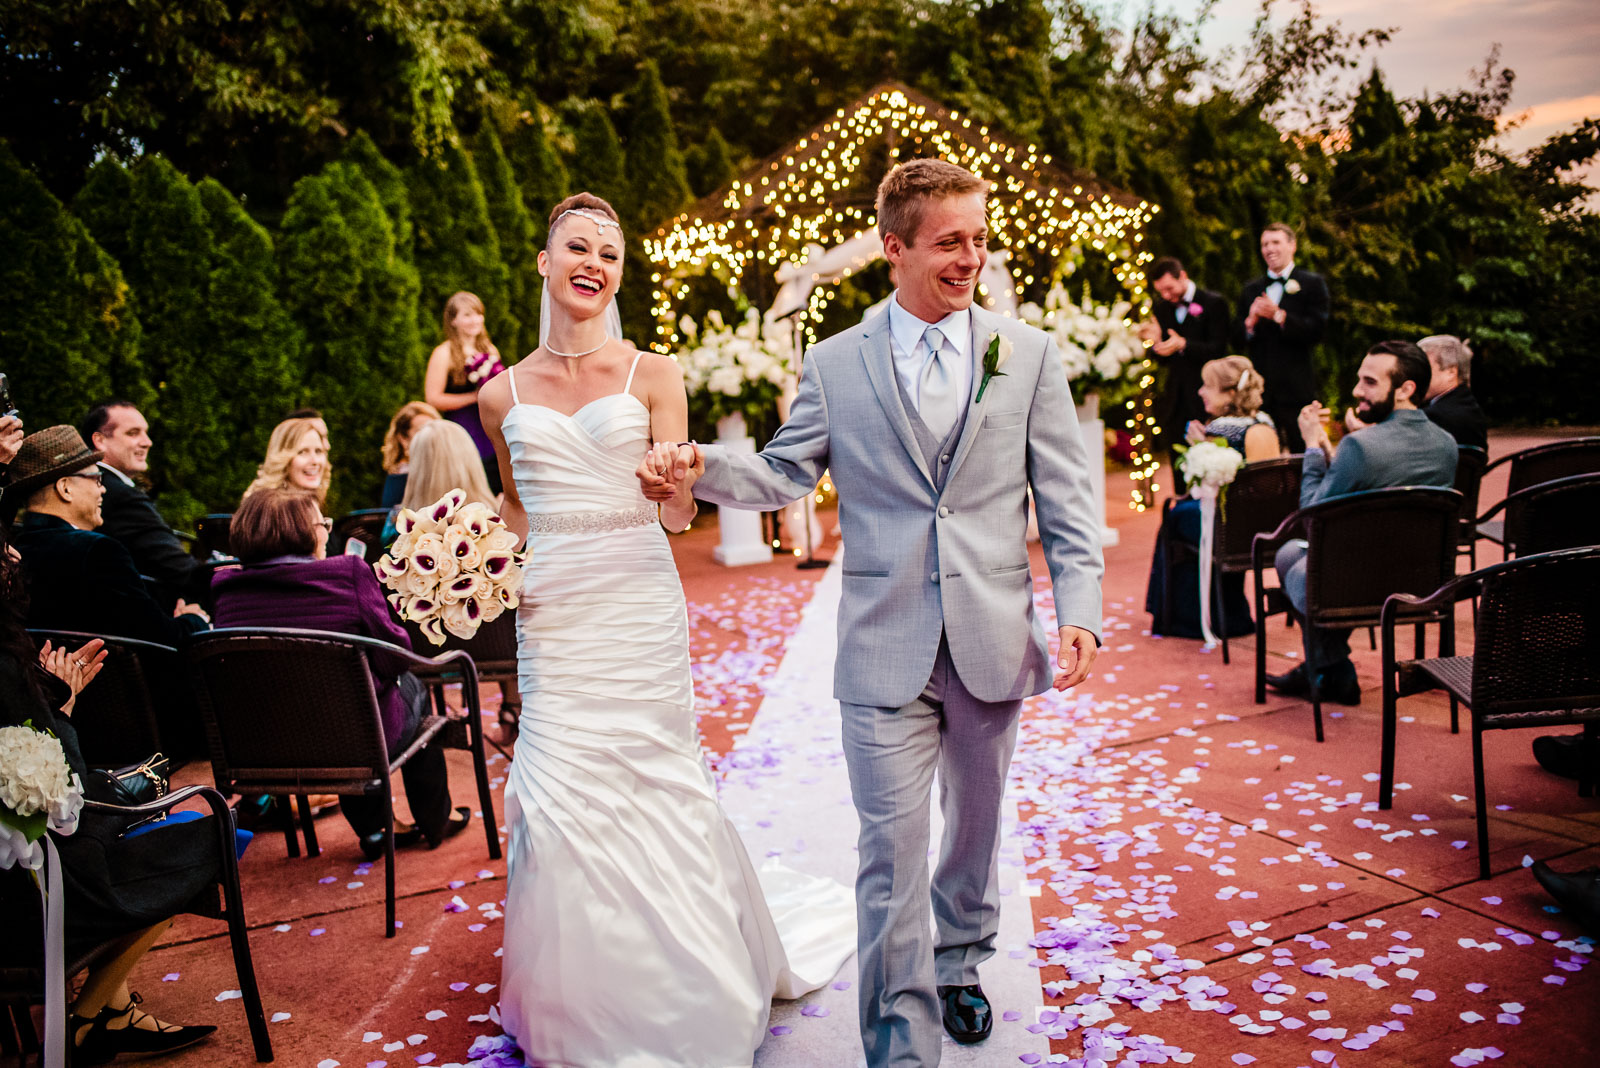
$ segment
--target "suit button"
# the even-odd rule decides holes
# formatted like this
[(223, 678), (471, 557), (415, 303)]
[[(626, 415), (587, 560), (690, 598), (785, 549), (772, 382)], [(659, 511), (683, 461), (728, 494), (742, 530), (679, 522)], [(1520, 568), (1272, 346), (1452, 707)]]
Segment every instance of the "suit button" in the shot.
[(937, 571), (930, 574), (930, 582), (937, 584), (939, 581), (939, 575)]
[(943, 454), (940, 458), (940, 463), (947, 463), (951, 460), (949, 454)]
[(947, 506), (943, 506), (941, 505), (938, 510), (938, 514), (941, 518), (949, 516), (949, 510)]

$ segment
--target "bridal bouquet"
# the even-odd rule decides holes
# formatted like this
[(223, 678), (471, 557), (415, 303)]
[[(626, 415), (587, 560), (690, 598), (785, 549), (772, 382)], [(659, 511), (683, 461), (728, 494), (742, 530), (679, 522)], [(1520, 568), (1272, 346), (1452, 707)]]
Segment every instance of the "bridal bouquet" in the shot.
[(1018, 319), (1053, 336), (1075, 401), (1081, 405), (1087, 392), (1109, 393), (1113, 402), (1136, 387), (1139, 366), (1144, 354), (1143, 345), (1129, 316), (1133, 305), (1125, 300), (1109, 305), (1095, 302), (1086, 294), (1080, 302), (1074, 302), (1059, 282), (1049, 291), (1043, 306), (1029, 302), (1018, 307)]
[(711, 423), (738, 412), (751, 424), (775, 412), (778, 399), (792, 372), (792, 338), (788, 328), (765, 328), (759, 314), (752, 307), (740, 325), (728, 326), (715, 309), (707, 315), (703, 329), (686, 315), (678, 325), (688, 344), (673, 355), (683, 371), (685, 387), (697, 415)]
[(474, 385), (480, 385), (504, 371), (506, 367), (497, 356), (489, 352), (479, 352), (466, 357), (465, 371), (468, 382)]
[(394, 522), (399, 535), (388, 552), (373, 566), (378, 578), (392, 592), (388, 599), (403, 619), (416, 623), (434, 645), (444, 644), (446, 631), (463, 640), (471, 638), (479, 626), (518, 606), (524, 556), (515, 553), (517, 538), (486, 503), (465, 503), (465, 494), (457, 488), (421, 512), (401, 508)]
[(1221, 439), (1199, 441), (1180, 452), (1179, 468), (1191, 496), (1217, 495), (1234, 480), (1239, 470), (1244, 464), (1244, 456)]
[(69, 765), (60, 742), (53, 734), (32, 728), (31, 721), (21, 726), (0, 728), (0, 871), (19, 865), (37, 872), (45, 859), (39, 840), (47, 830), (70, 835), (76, 830), (83, 799), (82, 784)]

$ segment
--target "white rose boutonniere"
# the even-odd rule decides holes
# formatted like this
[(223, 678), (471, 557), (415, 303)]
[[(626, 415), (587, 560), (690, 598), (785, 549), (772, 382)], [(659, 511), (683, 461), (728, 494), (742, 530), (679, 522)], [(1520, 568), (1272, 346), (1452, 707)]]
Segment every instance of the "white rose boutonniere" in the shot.
[(991, 339), (983, 357), (984, 374), (974, 402), (976, 404), (981, 402), (985, 390), (991, 379), (1005, 374), (1001, 369), (1011, 356), (1013, 347), (1012, 341), (997, 332)]
[(1293, 295), (1301, 292), (1301, 287), (1298, 281), (1291, 277), (1284, 285), (1284, 293), (1287, 295)]

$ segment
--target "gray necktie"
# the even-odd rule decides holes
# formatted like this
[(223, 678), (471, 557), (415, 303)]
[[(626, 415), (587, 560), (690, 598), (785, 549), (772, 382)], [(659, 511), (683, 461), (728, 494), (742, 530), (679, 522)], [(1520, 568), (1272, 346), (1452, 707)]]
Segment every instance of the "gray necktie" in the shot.
[(919, 414), (929, 431), (940, 440), (947, 436), (955, 424), (959, 409), (952, 366), (953, 356), (944, 350), (945, 337), (938, 327), (929, 326), (923, 336), (929, 352), (919, 378)]

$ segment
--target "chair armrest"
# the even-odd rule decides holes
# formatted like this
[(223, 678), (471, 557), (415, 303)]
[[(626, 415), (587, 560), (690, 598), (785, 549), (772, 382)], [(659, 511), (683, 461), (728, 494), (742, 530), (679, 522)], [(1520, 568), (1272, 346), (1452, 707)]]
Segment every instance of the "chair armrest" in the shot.
[(1251, 555), (1253, 568), (1258, 571), (1262, 570), (1266, 552), (1275, 550), (1290, 540), (1302, 524), (1302, 512), (1298, 509), (1289, 514), (1273, 531), (1266, 533), (1257, 533), (1252, 539)]
[(1480, 524), (1491, 521), (1495, 515), (1505, 509), (1510, 498), (1508, 494), (1508, 497), (1502, 499), (1491, 507), (1483, 515), (1479, 516), (1471, 521), (1475, 529)]
[(229, 812), (229, 806), (220, 793), (211, 786), (195, 785), (173, 791), (156, 800), (133, 806), (119, 805), (85, 799), (83, 809), (127, 816), (151, 816), (165, 813), (181, 804), (197, 798), (205, 801), (215, 815), (220, 816)]
[(1380, 624), (1386, 636), (1391, 633), (1398, 620), (1398, 613), (1402, 607), (1423, 608), (1437, 608), (1476, 596), (1480, 589), (1484, 572), (1490, 569), (1484, 569), (1456, 577), (1425, 597), (1402, 593), (1391, 594), (1384, 602), (1380, 616)]

